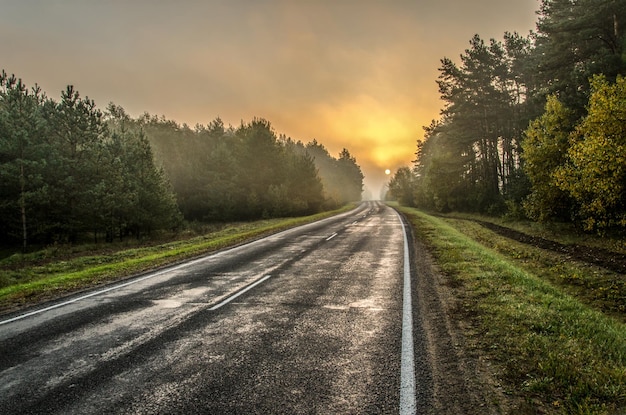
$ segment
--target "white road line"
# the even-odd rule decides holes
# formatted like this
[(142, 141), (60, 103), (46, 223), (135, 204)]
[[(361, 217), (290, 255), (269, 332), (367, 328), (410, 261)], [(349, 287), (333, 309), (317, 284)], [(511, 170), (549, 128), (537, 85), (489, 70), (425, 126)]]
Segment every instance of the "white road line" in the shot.
[(399, 413), (403, 415), (415, 414), (417, 410), (416, 405), (416, 391), (414, 361), (413, 330), (410, 267), (409, 252), (405, 226), (400, 215), (396, 212), (401, 223), (402, 227), (404, 242), (404, 261), (403, 268), (404, 270), (403, 303), (402, 338), (401, 361), (400, 408)]
[[(116, 285), (81, 296), (59, 303), (40, 309), (35, 310), (24, 314), (19, 315), (9, 319), (0, 321), (0, 326), (6, 324), (62, 307), (81, 301), (88, 298), (96, 296), (147, 280), (163, 274), (177, 270), (206, 260), (210, 258), (218, 257), (227, 252), (232, 252), (232, 249), (237, 249), (255, 242), (255, 241), (224, 251), (210, 254), (188, 262), (185, 262), (173, 267), (164, 269), (155, 273), (151, 273), (143, 277), (137, 278), (121, 284)], [(294, 229), (289, 229), (272, 236), (274, 237), (291, 232)], [(338, 234), (334, 233), (327, 240), (331, 239)]]
[(249, 290), (262, 283), (271, 277), (271, 275), (267, 275), (251, 284), (227, 298), (221, 302), (214, 306), (209, 309), (210, 311), (214, 311), (218, 309), (232, 301)]
[(336, 236), (337, 236), (337, 233), (336, 232), (334, 233), (327, 238), (326, 237), (326, 241), (330, 241), (332, 239)]

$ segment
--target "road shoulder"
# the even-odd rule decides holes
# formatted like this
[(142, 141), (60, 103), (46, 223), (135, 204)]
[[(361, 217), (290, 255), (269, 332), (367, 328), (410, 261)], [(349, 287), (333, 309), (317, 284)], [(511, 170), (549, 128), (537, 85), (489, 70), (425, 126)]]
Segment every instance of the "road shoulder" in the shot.
[(428, 362), (431, 367), (433, 393), (432, 414), (497, 414), (508, 413), (515, 406), (498, 382), (494, 366), (480, 354), (477, 346), (473, 343), (471, 334), (473, 330), (470, 319), (463, 315), (462, 299), (463, 295), (462, 288), (439, 270), (425, 244), (409, 228), (409, 238), (411, 254), (414, 304), (414, 324), (419, 324), (425, 337)]

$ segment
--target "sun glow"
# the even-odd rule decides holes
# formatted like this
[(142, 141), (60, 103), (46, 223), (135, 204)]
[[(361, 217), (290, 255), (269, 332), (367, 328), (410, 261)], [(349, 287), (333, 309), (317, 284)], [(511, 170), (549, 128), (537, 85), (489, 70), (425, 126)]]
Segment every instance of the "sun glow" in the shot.
[(419, 125), (415, 119), (415, 114), (410, 107), (404, 108), (397, 106), (387, 105), (370, 95), (361, 95), (351, 100), (319, 107), (317, 111), (326, 127), (325, 135), (333, 141), (346, 143), (352, 153), (358, 155), (358, 160), (366, 164), (375, 165), (383, 171), (387, 166), (406, 163), (414, 153), (415, 141), (420, 136)]

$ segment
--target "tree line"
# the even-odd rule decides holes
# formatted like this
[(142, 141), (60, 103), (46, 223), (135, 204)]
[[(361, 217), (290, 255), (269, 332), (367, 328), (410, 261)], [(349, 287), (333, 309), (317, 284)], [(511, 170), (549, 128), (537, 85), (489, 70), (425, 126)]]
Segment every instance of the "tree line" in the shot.
[(539, 221), (571, 221), (585, 230), (602, 232), (626, 228), (626, 91), (624, 75), (626, 71), (626, 0), (542, 0), (538, 14), (537, 29), (526, 36), (506, 32), (502, 40), (485, 41), (478, 35), (473, 36), (458, 63), (448, 58), (442, 58), (437, 82), (443, 105), (440, 118), (425, 128), (424, 140), (418, 141), (414, 166), (398, 169), (389, 183), (389, 195), (404, 204), (440, 211), (464, 211), (494, 214), (507, 214)]
[(262, 218), (304, 215), (335, 208), (352, 201), (360, 200), (363, 187), (363, 175), (356, 159), (344, 148), (336, 158), (331, 156), (326, 148), (315, 140), (305, 144), (281, 134), (277, 135), (269, 121), (258, 117), (249, 122), (242, 122), (238, 127), (226, 126), (219, 117), (205, 125), (198, 124), (194, 128), (146, 113), (134, 120), (129, 119), (120, 109), (120, 117), (128, 128), (138, 131), (144, 131), (150, 141), (156, 158), (168, 177), (182, 213), (187, 220), (200, 221), (248, 220)]
[(0, 78), (0, 235), (4, 246), (20, 246), (26, 250), (29, 245), (82, 242), (87, 238), (96, 241), (111, 241), (131, 236), (139, 238), (154, 231), (180, 229), (188, 221), (229, 221), (311, 214), (360, 199), (364, 178), (355, 158), (345, 148), (336, 159), (316, 140), (306, 144), (276, 134), (267, 120), (255, 119), (236, 128), (226, 127), (218, 117), (206, 126), (198, 125), (192, 130), (188, 126), (147, 114), (133, 120), (122, 107), (111, 103), (103, 112), (87, 97), (83, 98), (72, 86), (68, 86), (58, 102), (50, 98), (36, 85), (30, 89), (19, 79), (2, 71)]

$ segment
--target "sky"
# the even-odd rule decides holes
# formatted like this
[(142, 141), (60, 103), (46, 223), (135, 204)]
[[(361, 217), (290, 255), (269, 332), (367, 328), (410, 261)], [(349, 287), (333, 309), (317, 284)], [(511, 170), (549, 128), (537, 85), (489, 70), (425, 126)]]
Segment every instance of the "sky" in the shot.
[(458, 62), (473, 35), (501, 40), (506, 31), (526, 35), (535, 28), (539, 0), (165, 0), (0, 0), (0, 68), (22, 79), (28, 86), (39, 84), (49, 97), (58, 100), (63, 89), (70, 84), (104, 111), (110, 101), (122, 106), (133, 118), (146, 112), (189, 125), (207, 124), (217, 117), (235, 127), (256, 117), (268, 119), (276, 132), (306, 143), (316, 138), (335, 158), (344, 147), (356, 158), (364, 174), (367, 195), (377, 197), (388, 178), (384, 170), (394, 171), (403, 166), (411, 166), (418, 140), (423, 138), (423, 127), (438, 119), (442, 107), (436, 82), (441, 58), (448, 57)]

